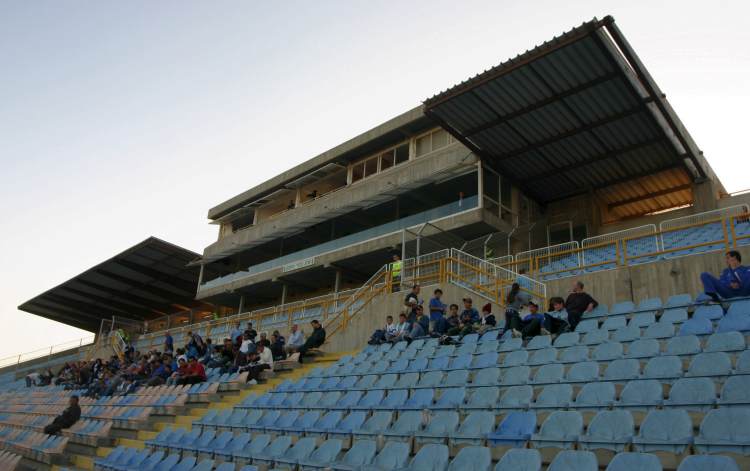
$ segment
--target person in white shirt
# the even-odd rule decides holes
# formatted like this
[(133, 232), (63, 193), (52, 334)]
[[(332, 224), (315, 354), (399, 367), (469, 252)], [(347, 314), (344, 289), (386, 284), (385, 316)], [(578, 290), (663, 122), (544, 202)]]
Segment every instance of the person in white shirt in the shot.
[(246, 355), (255, 349), (255, 342), (251, 337), (249, 331), (245, 331), (242, 342), (240, 348), (241, 353)]
[(393, 320), (393, 317), (389, 314), (386, 319), (386, 324), (384, 329), (386, 338), (386, 340), (390, 340), (391, 338), (395, 336), (397, 329), (396, 325)]
[(247, 383), (256, 385), (260, 377), (261, 372), (269, 369), (273, 370), (273, 359), (271, 351), (262, 344), (256, 344), (257, 349), (253, 352), (249, 352), (248, 359), (249, 362), (247, 366), (240, 368), (239, 372), (248, 371)]
[(397, 342), (405, 339), (409, 332), (410, 326), (409, 322), (407, 322), (407, 315), (403, 313), (399, 315), (399, 323), (395, 325), (395, 332), (393, 336), (389, 341)]
[(295, 352), (305, 343), (305, 338), (302, 331), (299, 328), (297, 324), (293, 324), (291, 328), (291, 332), (287, 341), (285, 348), (288, 354)]

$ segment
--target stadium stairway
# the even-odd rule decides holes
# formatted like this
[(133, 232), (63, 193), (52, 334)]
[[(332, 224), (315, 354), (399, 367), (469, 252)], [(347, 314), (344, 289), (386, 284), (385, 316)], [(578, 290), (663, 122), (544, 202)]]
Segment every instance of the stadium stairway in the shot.
[(105, 457), (117, 446), (124, 446), (140, 449), (145, 448), (145, 441), (153, 438), (166, 427), (177, 425), (191, 430), (194, 421), (199, 419), (210, 409), (225, 409), (232, 408), (241, 402), (250, 394), (256, 394), (260, 395), (275, 389), (278, 385), (287, 380), (296, 381), (310, 374), (312, 370), (329, 364), (333, 364), (352, 352), (323, 353), (313, 357), (315, 361), (309, 361), (292, 370), (276, 372), (275, 376), (259, 384), (237, 391), (229, 391), (218, 393), (218, 400), (205, 403), (188, 404), (184, 413), (174, 416), (171, 421), (168, 416), (160, 416), (149, 423), (148, 427), (137, 431), (134, 435), (117, 437), (117, 432), (110, 435), (113, 439), (113, 446), (86, 447), (70, 444), (65, 452), (70, 462), (69, 466), (53, 465), (50, 469), (54, 471), (71, 471), (94, 470), (94, 459)]

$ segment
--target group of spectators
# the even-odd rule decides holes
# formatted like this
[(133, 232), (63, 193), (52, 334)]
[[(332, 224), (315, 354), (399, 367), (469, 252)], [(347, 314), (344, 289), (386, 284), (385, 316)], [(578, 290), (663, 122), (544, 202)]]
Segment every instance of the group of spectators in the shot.
[[(425, 312), (424, 302), (420, 297), (420, 287), (417, 283), (405, 297), (403, 308), (396, 321), (392, 315), (387, 316), (385, 326), (375, 331), (370, 339), (369, 344), (378, 344), (388, 342), (397, 342), (427, 336), (439, 337), (446, 336), (462, 336), (472, 333), (482, 333), (487, 330), (497, 327), (497, 320), (492, 311), (492, 304), (487, 302), (479, 312), (473, 305), (473, 300), (466, 296), (462, 300), (463, 310), (456, 304), (446, 304), (442, 299), (443, 293), (441, 289), (435, 289), (426, 306), (429, 314)], [(584, 289), (583, 283), (577, 280), (567, 298), (552, 297), (547, 312), (540, 313), (538, 304), (533, 301), (531, 295), (523, 290), (517, 282), (513, 284), (505, 299), (506, 305), (504, 331), (511, 330), (514, 337), (529, 338), (538, 335), (554, 335), (575, 329), (584, 313), (595, 309), (598, 304)]]

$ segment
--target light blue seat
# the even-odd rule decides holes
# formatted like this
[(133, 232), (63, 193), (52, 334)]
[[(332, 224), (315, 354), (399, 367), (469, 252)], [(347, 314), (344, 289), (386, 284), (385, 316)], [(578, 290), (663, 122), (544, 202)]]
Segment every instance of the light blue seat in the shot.
[(478, 385), (496, 385), (500, 383), (500, 368), (487, 368), (478, 371), (475, 375), (473, 380), (473, 384)]
[(669, 323), (676, 324), (684, 322), (688, 320), (688, 314), (686, 309), (682, 308), (675, 308), (671, 309), (667, 309), (660, 317), (659, 322), (664, 322)]
[[(499, 355), (497, 352), (487, 352), (477, 356), (473, 359), (473, 363), (470, 367), (476, 369), (480, 369), (493, 367), (497, 366), (498, 359)], [(469, 367), (468, 365), (464, 368)]]
[(374, 386), (375, 387), (383, 389), (387, 389), (392, 388), (395, 384), (398, 378), (398, 374), (386, 374), (381, 376), (377, 381)]
[(647, 379), (670, 379), (683, 377), (683, 364), (679, 357), (675, 356), (662, 356), (652, 358), (648, 361), (644, 369), (643, 377)]
[(635, 427), (633, 418), (630, 412), (626, 410), (606, 410), (598, 412), (589, 425), (586, 434), (579, 439), (580, 446), (585, 450), (592, 450), (603, 449), (618, 452), (623, 452), (633, 439)]
[(518, 448), (524, 448), (536, 429), (537, 418), (535, 411), (515, 411), (507, 414), (495, 430), (487, 436), (489, 444), (493, 446), (510, 446)]
[(535, 448), (545, 448), (550, 447), (566, 449), (572, 448), (575, 443), (583, 433), (583, 419), (580, 413), (576, 411), (562, 411), (558, 410), (551, 413), (540, 427), (539, 433), (533, 435), (531, 440)]
[(472, 334), (468, 334), (464, 336), (461, 340), (462, 344), (476, 344), (479, 340), (479, 334), (473, 333)]
[(542, 467), (542, 459), (538, 450), (532, 449), (513, 448), (507, 451), (498, 462), (493, 471), (541, 471)]
[[(367, 375), (360, 377), (357, 381), (353, 386), (358, 389), (368, 389), (374, 386), (379, 377), (378, 375)], [(380, 378), (385, 378), (385, 376), (396, 376), (394, 375), (385, 375)]]
[(502, 380), (501, 384), (505, 386), (513, 385), (526, 384), (528, 383), (530, 378), (531, 370), (529, 366), (516, 366), (506, 369), (503, 373)]
[(203, 447), (202, 444), (196, 443), (196, 449), (201, 453), (207, 453), (212, 455), (216, 450), (220, 450), (225, 448), (233, 438), (233, 433), (230, 431), (225, 431), (214, 437), (214, 438)]
[(546, 364), (539, 367), (532, 381), (535, 384), (540, 384), (557, 383), (563, 380), (564, 372), (564, 368), (563, 364), (555, 363), (549, 363), (551, 364)]
[(738, 300), (736, 301), (732, 301), (730, 304), (726, 314), (727, 316), (732, 315), (741, 315), (750, 316), (750, 300)]
[(316, 437), (305, 437), (300, 439), (289, 448), (280, 456), (275, 460), (277, 464), (287, 464), (293, 467), (300, 461), (308, 459), (315, 449), (316, 447)]
[[(451, 359), (449, 369), (465, 369), (470, 368), (473, 360), (474, 360), (474, 356), (469, 354), (465, 354), (458, 356)], [(492, 354), (486, 354), (491, 355)]]
[(629, 321), (629, 325), (641, 328), (647, 327), (655, 323), (656, 321), (654, 312), (642, 312), (634, 315)]
[(494, 394), (495, 402), (487, 401), (490, 402), (488, 407), (492, 407), (496, 403), (500, 409), (524, 409), (528, 408), (532, 401), (534, 392), (533, 388), (528, 385), (519, 385), (505, 388), (498, 404), (497, 397), (499, 393), (499, 389), (495, 388)]
[(446, 471), (449, 459), (449, 450), (445, 445), (437, 444), (427, 444), (421, 448), (417, 454), (412, 459), (408, 467), (403, 470), (414, 471)]
[(383, 432), (383, 435), (387, 437), (408, 437), (412, 435), (420, 429), (422, 420), (422, 411), (407, 411), (399, 414), (397, 420), (393, 423), (389, 429)]
[(700, 341), (696, 335), (687, 335), (685, 336), (677, 336), (670, 339), (667, 342), (665, 353), (667, 355), (693, 355), (701, 352), (701, 346)]
[(338, 470), (357, 470), (366, 465), (372, 462), (377, 451), (377, 445), (375, 441), (369, 440), (358, 440), (353, 443), (351, 448), (346, 452), (340, 461), (332, 463), (332, 468)]
[(430, 371), (423, 374), (422, 375), (416, 385), (418, 387), (435, 387), (439, 386), (442, 382), (445, 374), (441, 371)]
[(667, 300), (664, 306), (665, 309), (684, 307), (691, 305), (693, 300), (691, 295), (686, 293), (680, 293), (682, 294), (671, 295)]
[(383, 433), (390, 425), (394, 414), (389, 410), (387, 411), (376, 411), (366, 420), (360, 429), (352, 431), (355, 436), (375, 436)]
[[(435, 370), (440, 371), (448, 369), (451, 361), (451, 357), (444, 356), (442, 357), (435, 358), (429, 361), (429, 365), (427, 369), (430, 370)], [(470, 359), (472, 357), (469, 355)]]
[(738, 354), (737, 359), (736, 369), (736, 373), (741, 374), (750, 374), (750, 350), (746, 350)]
[[(188, 470), (184, 470), (177, 468), (171, 471), (211, 471), (214, 467), (214, 460), (209, 459), (205, 459)], [(234, 471), (234, 463), (223, 463), (217, 467), (216, 467), (215, 471)], [(231, 465), (231, 470), (229, 466), (225, 466), (225, 464)]]
[(405, 373), (401, 374), (396, 382), (393, 387), (396, 388), (403, 389), (415, 387), (419, 379), (419, 372), (411, 372), (409, 373)]
[(707, 335), (713, 333), (713, 326), (710, 320), (703, 318), (696, 318), (695, 316), (682, 324), (681, 324), (678, 335), (682, 336), (687, 335)]
[(464, 342), (462, 345), (457, 348), (455, 352), (457, 356), (472, 354), (475, 352), (478, 346), (478, 342), (472, 342), (468, 343)]
[(283, 456), (289, 449), (292, 445), (292, 437), (290, 436), (281, 435), (277, 437), (262, 451), (252, 457), (254, 465), (260, 464), (268, 466)]
[(742, 351), (746, 348), (745, 338), (740, 332), (734, 331), (723, 332), (710, 335), (707, 340), (703, 350), (705, 352), (719, 352)]
[(426, 388), (422, 389), (417, 389), (412, 392), (411, 396), (402, 405), (396, 407), (400, 409), (421, 409), (428, 408), (432, 405), (435, 393), (435, 390), (431, 388)]
[(563, 349), (559, 355), (559, 362), (564, 363), (573, 363), (587, 361), (589, 360), (589, 347), (582, 345), (574, 346)]
[(566, 378), (568, 382), (585, 382), (596, 381), (599, 377), (599, 364), (594, 361), (587, 361), (585, 362), (580, 362), (572, 365), (569, 370)]
[(687, 411), (682, 409), (665, 409), (661, 410), (651, 410), (645, 418), (641, 425), (639, 434), (633, 440), (635, 451), (645, 452), (664, 451), (676, 454), (682, 454), (693, 441), (692, 422)]
[(554, 384), (544, 387), (538, 396), (535, 402), (531, 404), (531, 407), (536, 408), (551, 408), (556, 409), (561, 408), (565, 408), (573, 401), (573, 389), (572, 384), (564, 383), (562, 384)]
[(750, 406), (750, 375), (738, 375), (729, 377), (723, 385), (720, 398), (718, 402), (720, 406)]
[(669, 397), (664, 403), (665, 406), (680, 407), (688, 410), (699, 411), (710, 409), (716, 402), (716, 388), (712, 379), (700, 377), (702, 378), (683, 378), (676, 381), (671, 387)]
[(561, 334), (555, 339), (554, 344), (555, 348), (562, 348), (571, 347), (579, 344), (580, 336), (577, 332), (566, 332)]
[(438, 411), (431, 414), (429, 421), (423, 430), (414, 433), (416, 443), (420, 444), (431, 443), (444, 443), (447, 436), (455, 431), (459, 423), (459, 416), (457, 412), (453, 411)]
[(500, 345), (500, 341), (496, 340), (491, 340), (489, 341), (484, 341), (479, 344), (477, 349), (475, 353), (479, 354), (491, 352), (497, 352)]
[(529, 354), (526, 350), (518, 350), (506, 354), (502, 362), (502, 366), (507, 367), (511, 367), (515, 366), (524, 365), (527, 363)]
[(213, 452), (215, 457), (222, 457), (225, 461), (229, 459), (238, 451), (246, 447), (250, 441), (251, 437), (249, 433), (240, 433), (232, 438), (223, 448), (217, 449)]
[(677, 471), (741, 471), (735, 460), (732, 457), (719, 455), (692, 455), (684, 458), (677, 469)]
[(558, 453), (552, 461), (546, 471), (597, 471), (598, 469), (597, 459), (594, 453), (589, 451), (564, 450)]
[(449, 440), (451, 444), (480, 444), (487, 434), (491, 432), (495, 424), (495, 417), (492, 412), (484, 411), (473, 411), (463, 421), (455, 432), (449, 435)]
[(701, 353), (694, 356), (691, 362), (686, 376), (721, 376), (730, 375), (732, 371), (731, 359), (727, 353), (723, 352), (713, 352), (711, 353)]
[(624, 351), (623, 344), (619, 342), (605, 342), (596, 346), (592, 354), (592, 358), (597, 361), (608, 361), (620, 359), (624, 356)]
[(306, 458), (300, 459), (298, 463), (301, 469), (319, 469), (324, 468), (333, 463), (341, 451), (343, 446), (342, 440), (337, 439), (329, 439), (324, 442)]
[(271, 443), (271, 436), (267, 434), (261, 434), (255, 436), (246, 447), (233, 451), (234, 458), (251, 459), (256, 455), (262, 452)]
[(619, 302), (612, 306), (609, 315), (620, 315), (632, 313), (636, 310), (634, 303), (631, 301), (622, 301), (624, 302)]
[(445, 386), (457, 386), (464, 385), (469, 383), (469, 370), (455, 370), (449, 371), (442, 383)]
[(724, 316), (724, 312), (721, 305), (715, 304), (710, 305), (702, 305), (697, 307), (693, 314), (693, 319), (700, 319), (704, 320), (715, 321), (720, 319)]
[(635, 470), (642, 471), (662, 471), (662, 465), (659, 459), (656, 455), (646, 453), (628, 452), (623, 452), (617, 454), (610, 462), (605, 471), (631, 471)]
[(624, 356), (627, 358), (650, 358), (659, 355), (660, 345), (658, 340), (652, 339), (640, 339), (633, 342), (629, 345), (627, 354)]
[(612, 340), (619, 342), (630, 342), (641, 338), (641, 329), (637, 327), (633, 326), (627, 326), (618, 328), (612, 335)]
[(651, 312), (659, 310), (662, 308), (662, 302), (660, 298), (648, 298), (640, 301), (638, 307), (636, 311), (639, 312)]
[(549, 363), (553, 363), (557, 361), (557, 349), (553, 347), (546, 348), (540, 349), (533, 352), (527, 364), (532, 366), (536, 365), (544, 365)]
[(590, 382), (583, 385), (575, 400), (573, 407), (591, 409), (600, 409), (609, 407), (615, 403), (616, 390), (614, 382)]
[(428, 358), (417, 358), (410, 361), (409, 365), (406, 371), (411, 372), (420, 372), (426, 370), (428, 365)]
[(608, 340), (610, 335), (609, 330), (602, 328), (586, 333), (582, 343), (586, 345), (596, 345), (604, 342)]
[(616, 330), (623, 327), (627, 326), (627, 318), (623, 316), (615, 316), (606, 318), (602, 325), (601, 329), (612, 330)]
[(695, 440), (695, 448), (700, 453), (734, 453), (747, 456), (750, 452), (750, 408), (719, 408), (708, 412), (701, 423), (699, 433)]
[(466, 389), (463, 387), (458, 387), (454, 388), (443, 389), (439, 397), (432, 408), (435, 409), (454, 409), (462, 406), (466, 397)]
[(434, 357), (454, 356), (456, 350), (456, 346), (454, 345), (441, 345), (435, 352)]
[(385, 471), (395, 469), (403, 469), (408, 460), (409, 452), (409, 448), (406, 443), (390, 441), (385, 443), (384, 447), (375, 457), (370, 465), (366, 465), (361, 468), (362, 471)]
[(657, 380), (643, 380), (639, 381), (629, 381), (622, 390), (618, 403), (618, 407), (624, 407), (633, 408), (637, 410), (648, 410), (656, 407), (662, 404), (664, 395), (662, 384)]
[(448, 471), (491, 471), (491, 463), (492, 459), (490, 450), (488, 448), (480, 446), (469, 446), (461, 449), (448, 467)]
[(551, 347), (551, 335), (537, 335), (531, 339), (528, 343), (526, 347), (527, 350), (534, 350)]
[(503, 341), (500, 345), (497, 350), (499, 352), (509, 352), (518, 350), (523, 348), (523, 338), (510, 338)]
[(575, 332), (582, 334), (586, 334), (593, 331), (598, 329), (598, 321), (595, 319), (583, 319), (576, 327)]
[(604, 373), (604, 379), (612, 381), (615, 380), (629, 380), (638, 378), (640, 375), (640, 363), (634, 359), (620, 359), (616, 360), (613, 360), (607, 367)]
[(654, 339), (671, 338), (675, 333), (675, 326), (668, 322), (657, 322), (647, 327), (644, 333), (644, 337), (648, 339)]

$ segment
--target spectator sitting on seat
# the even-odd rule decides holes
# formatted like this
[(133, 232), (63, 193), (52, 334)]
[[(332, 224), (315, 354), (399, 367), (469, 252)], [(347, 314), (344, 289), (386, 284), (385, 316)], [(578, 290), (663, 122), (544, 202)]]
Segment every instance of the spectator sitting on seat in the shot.
[(253, 328), (253, 324), (252, 322), (248, 322), (248, 327), (247, 325), (246, 331), (249, 331), (251, 335), (251, 336), (254, 340), (257, 336), (257, 332)]
[(299, 349), (299, 363), (303, 363), (303, 358), (311, 348), (317, 348), (323, 345), (325, 341), (326, 337), (326, 332), (318, 320), (313, 320), (311, 323), (313, 330), (311, 334), (305, 342)]
[(409, 342), (417, 338), (424, 337), (428, 333), (423, 329), (424, 322), (419, 321), (423, 318), (427, 320), (427, 324), (429, 324), (429, 318), (426, 316), (421, 314), (419, 315), (423, 317), (418, 318), (418, 321), (412, 322), (409, 325), (408, 331), (405, 335), (405, 339)]
[(243, 336), (243, 340), (239, 349), (240, 353), (247, 355), (250, 351), (255, 349), (254, 335), (252, 330), (246, 330)]
[(584, 313), (590, 312), (598, 306), (598, 302), (592, 297), (588, 293), (584, 292), (584, 284), (580, 281), (576, 281), (573, 286), (571, 293), (568, 296), (565, 302), (565, 309), (568, 314), (568, 322), (570, 325), (570, 330), (574, 330), (580, 321)]
[(404, 308), (407, 315), (407, 319), (410, 323), (416, 321), (417, 315), (416, 307), (422, 304), (418, 297), (421, 288), (419, 284), (414, 284), (410, 292), (406, 295), (404, 303)]
[(424, 312), (423, 306), (420, 305), (416, 307), (416, 322), (420, 324), (423, 332), (423, 335), (427, 335), (429, 331), (430, 325), (430, 319)]
[(25, 377), (26, 386), (28, 387), (37, 386), (40, 381), (40, 373), (36, 372), (32, 372)]
[(165, 331), (164, 352), (166, 353), (170, 353), (174, 351), (174, 342), (173, 338), (170, 334), (168, 330), (166, 333)]
[(262, 345), (267, 348), (269, 348), (271, 343), (270, 342), (267, 337), (267, 333), (263, 331), (260, 335), (260, 339), (258, 340), (257, 344)]
[(250, 384), (256, 384), (260, 378), (261, 372), (273, 368), (273, 358), (269, 349), (265, 348), (262, 344), (258, 344), (257, 349), (249, 354), (247, 365), (239, 369), (239, 372), (248, 371), (247, 381), (246, 382)]
[(240, 345), (243, 339), (244, 332), (241, 327), (241, 323), (237, 322), (234, 329), (231, 331), (230, 338), (231, 342)]
[(152, 370), (150, 378), (146, 383), (147, 386), (157, 386), (165, 384), (167, 380), (171, 373), (171, 368), (159, 360), (154, 361), (154, 367)]
[(460, 318), (463, 320), (468, 315), (470, 319), (470, 323), (478, 323), (480, 319), (479, 313), (473, 306), (473, 302), (471, 298), (467, 297), (463, 298), (464, 308), (462, 312)]
[(442, 302), (441, 298), (443, 294), (442, 290), (439, 288), (434, 290), (434, 297), (430, 299), (429, 303), (430, 317), (430, 324), (429, 328), (431, 332), (435, 330), (435, 325), (439, 319), (444, 318), (445, 313), (447, 305)]
[(173, 385), (178, 384), (177, 382), (182, 378), (187, 375), (188, 367), (186, 358), (183, 356), (178, 357), (178, 366), (177, 368), (168, 379), (167, 382), (168, 385)]
[[(286, 344), (286, 340), (284, 336), (280, 334), (281, 333), (277, 330), (275, 330), (272, 332), (272, 336), (276, 336), (281, 343), (285, 346)], [(273, 343), (273, 339), (271, 339), (272, 344)]]
[(226, 364), (226, 359), (224, 355), (224, 347), (218, 345), (214, 347), (209, 359), (205, 364), (210, 368), (223, 368)]
[(81, 410), (78, 404), (79, 399), (77, 395), (70, 396), (68, 407), (48, 425), (44, 429), (44, 433), (51, 435), (59, 434), (60, 430), (68, 428), (75, 424), (79, 419), (81, 414)]
[(408, 334), (410, 327), (406, 314), (402, 313), (399, 316), (399, 323), (395, 325), (395, 330), (394, 335), (387, 339), (387, 340), (391, 342), (398, 342), (404, 340)]
[(549, 312), (545, 313), (543, 327), (541, 330), (541, 335), (559, 334), (571, 330), (568, 321), (568, 313), (564, 310), (565, 302), (561, 297), (553, 297), (550, 301), (550, 308)]
[(492, 307), (490, 302), (483, 306), (480, 321), (480, 330), (487, 330), (496, 327), (496, 321), (495, 317), (491, 312)]
[(279, 335), (278, 331), (275, 331), (271, 337), (271, 341), (269, 349), (272, 355), (274, 361), (278, 361), (286, 359), (286, 354), (284, 346), (284, 342), (283, 337)]
[(544, 319), (544, 314), (538, 313), (538, 305), (533, 302), (529, 301), (528, 305), (529, 313), (522, 320), (518, 313), (514, 313), (509, 321), (512, 335), (515, 338), (521, 337), (525, 339), (533, 337), (540, 334)]
[(446, 332), (450, 332), (453, 329), (457, 329), (460, 325), (460, 320), (458, 312), (460, 307), (456, 304), (451, 304), (449, 307), (449, 312), (448, 316), (446, 320), (447, 328)]
[(719, 302), (723, 299), (750, 295), (750, 268), (746, 267), (741, 264), (741, 256), (738, 251), (733, 250), (726, 253), (725, 258), (727, 266), (723, 271), (718, 279), (712, 275), (706, 272), (702, 273), (700, 277), (704, 287), (705, 294), (711, 298), (714, 302)]
[(189, 357), (188, 365), (185, 372), (175, 383), (179, 385), (190, 385), (205, 382), (207, 378), (204, 366), (194, 357)]
[(384, 336), (386, 341), (390, 341), (396, 334), (397, 330), (397, 324), (394, 323), (393, 316), (389, 315), (386, 318), (386, 322), (385, 326), (383, 330), (384, 332)]
[(531, 296), (527, 293), (521, 290), (519, 283), (513, 283), (506, 297), (506, 306), (504, 332), (505, 332), (513, 328), (510, 321), (514, 318), (518, 318), (520, 321), (520, 312), (525, 305), (529, 304), (531, 300)]
[(288, 354), (292, 353), (298, 350), (305, 342), (304, 336), (302, 332), (297, 324), (293, 324), (291, 328), (291, 332), (287, 343), (285, 349)]

